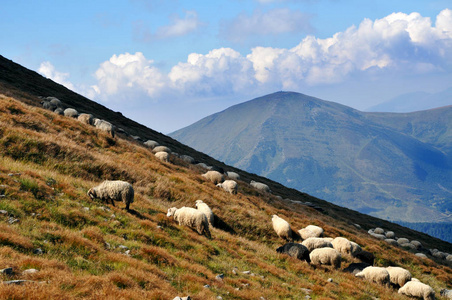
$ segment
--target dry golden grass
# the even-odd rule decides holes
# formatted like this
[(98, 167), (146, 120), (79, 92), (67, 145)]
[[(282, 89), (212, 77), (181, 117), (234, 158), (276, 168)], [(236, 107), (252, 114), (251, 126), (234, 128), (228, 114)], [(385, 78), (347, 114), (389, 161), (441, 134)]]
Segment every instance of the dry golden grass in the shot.
[[(17, 100), (0, 95), (0, 183), (4, 196), (0, 202), (0, 209), (8, 211), (8, 215), (0, 215), (0, 269), (13, 267), (13, 275), (2, 275), (4, 280), (26, 279), (34, 282), (21, 285), (0, 285), (0, 299), (172, 299), (176, 296), (190, 295), (195, 299), (216, 299), (218, 295), (226, 299), (303, 299), (306, 295), (302, 288), (310, 288), (312, 299), (406, 299), (395, 290), (356, 279), (353, 275), (329, 268), (314, 268), (307, 263), (276, 253), (275, 249), (284, 243), (273, 232), (270, 215), (277, 214), (289, 221), (295, 231), (312, 223), (323, 227), (327, 236), (344, 236), (356, 242), (376, 255), (376, 265), (397, 265), (407, 268), (416, 277), (429, 284), (437, 291), (452, 284), (452, 270), (429, 260), (421, 260), (411, 253), (370, 238), (365, 231), (322, 214), (311, 208), (257, 193), (241, 180), (238, 195), (231, 195), (217, 188), (201, 176), (203, 170), (176, 159), (169, 163), (162, 163), (156, 159), (150, 150), (132, 141), (118, 137), (114, 139), (90, 126), (23, 103)], [(213, 239), (208, 239), (166, 217), (168, 207), (193, 206), (198, 198), (209, 204), (219, 221), (219, 228), (211, 228)], [(87, 189), (106, 179), (119, 179), (131, 182), (135, 190), (135, 200), (129, 213), (121, 202), (114, 206), (86, 196)], [(343, 268), (357, 260), (344, 256), (342, 263)], [(22, 274), (23, 270), (37, 268), (37, 274)], [(16, 223), (8, 224), (9, 216), (18, 219)], [(225, 274), (224, 280), (215, 280), (217, 274)], [(33, 253), (39, 247), (44, 254)]]

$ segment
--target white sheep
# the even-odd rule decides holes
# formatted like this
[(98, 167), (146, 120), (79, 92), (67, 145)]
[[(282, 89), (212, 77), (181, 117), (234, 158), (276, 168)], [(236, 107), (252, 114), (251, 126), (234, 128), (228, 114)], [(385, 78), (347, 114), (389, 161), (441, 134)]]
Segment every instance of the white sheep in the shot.
[(53, 111), (57, 108), (56, 105), (53, 104), (49, 101), (43, 100), (45, 101), (40, 102), (40, 103), (44, 109), (50, 110)]
[(202, 176), (208, 180), (214, 183), (215, 184), (222, 183), (224, 180), (224, 175), (217, 171), (209, 171), (204, 174), (200, 175)]
[(452, 299), (452, 290), (444, 289), (443, 288), (440, 292), (440, 295), (446, 298), (447, 299)]
[(422, 243), (416, 240), (412, 240), (410, 243), (416, 247), (416, 249), (418, 249), (422, 248)]
[(399, 238), (398, 240), (397, 238), (397, 243), (400, 245), (405, 244), (411, 242), (406, 238)]
[(341, 262), (341, 256), (339, 252), (332, 248), (326, 247), (327, 248), (322, 248), (314, 249), (314, 250), (310, 252), (309, 256), (311, 261), (311, 264), (316, 265), (331, 265), (336, 269), (340, 268)]
[(63, 107), (62, 103), (59, 99), (55, 97), (50, 96), (45, 99), (55, 106), (59, 108), (62, 108)]
[(434, 300), (435, 298), (435, 292), (430, 286), (420, 282), (413, 281), (409, 281), (402, 287), (398, 290), (398, 294), (403, 294), (410, 297), (417, 297), (421, 298), (425, 300)]
[(304, 228), (303, 228), (298, 231), (300, 235), (303, 240), (307, 239), (311, 237), (323, 237), (324, 231), (321, 227), (314, 225), (309, 225)]
[(93, 125), (93, 115), (84, 113), (82, 113), (76, 118), (81, 122), (89, 125)]
[(396, 240), (392, 239), (385, 239), (384, 241), (394, 246), (398, 246), (398, 244)]
[(258, 182), (252, 181), (251, 180), (250, 185), (253, 187), (258, 190), (263, 192), (267, 192), (269, 193), (271, 192), (270, 188), (266, 184)]
[(420, 258), (422, 259), (426, 259), (428, 257), (423, 253), (416, 253), (415, 255)]
[(385, 234), (386, 238), (391, 239), (393, 239), (395, 237), (395, 233), (392, 231), (387, 231)]
[(110, 134), (113, 138), (115, 135), (115, 127), (109, 122), (104, 120), (98, 119), (94, 119), (93, 123), (96, 128), (100, 130)]
[(378, 227), (374, 229), (374, 233), (379, 234), (385, 234), (385, 233), (384, 229)]
[(411, 273), (407, 270), (403, 268), (399, 267), (394, 267), (390, 266), (386, 268), (390, 276), (390, 281), (392, 284), (400, 287), (404, 286), (406, 282), (410, 281), (412, 277)]
[(226, 180), (222, 183), (218, 183), (216, 186), (221, 188), (227, 192), (231, 193), (232, 194), (237, 194), (237, 190), (238, 186), (236, 182), (233, 180)]
[(127, 182), (119, 180), (115, 181), (110, 181), (106, 180), (99, 185), (90, 189), (86, 194), (93, 199), (97, 198), (106, 201), (110, 200), (115, 207), (114, 201), (121, 201), (125, 203), (127, 211), (129, 210), (130, 204), (134, 202), (134, 190), (131, 184)]
[(333, 248), (331, 241), (329, 241), (324, 238), (320, 238), (312, 237), (313, 238), (309, 238), (303, 241), (302, 244), (303, 245), (307, 247), (309, 251), (313, 251), (314, 249), (321, 248), (330, 247), (328, 248)]
[(188, 155), (181, 155), (180, 158), (185, 162), (189, 164), (193, 164), (195, 163), (195, 159), (192, 157)]
[(146, 140), (148, 141), (144, 142), (144, 146), (145, 144), (146, 146), (151, 148), (152, 149), (160, 145), (158, 142), (151, 140)]
[(364, 269), (364, 270), (360, 272), (355, 275), (357, 277), (363, 278), (366, 280), (384, 285), (385, 285), (389, 286), (390, 278), (389, 272), (384, 268), (382, 267), (377, 267), (369, 266)]
[(196, 200), (195, 205), (197, 209), (206, 215), (208, 222), (210, 226), (213, 226), (214, 222), (214, 215), (211, 209), (207, 204), (202, 201), (204, 200)]
[(77, 118), (78, 114), (77, 110), (76, 110), (72, 108), (66, 108), (64, 111), (64, 116), (68, 117)]
[(155, 152), (155, 156), (160, 160), (165, 162), (169, 162), (169, 154), (166, 152), (161, 151), (156, 153)]
[(276, 215), (272, 215), (272, 222), (273, 228), (279, 237), (289, 241), (293, 241), (293, 233), (289, 223), (287, 221)]
[(332, 244), (334, 249), (335, 249), (342, 254), (351, 255), (352, 250), (352, 246), (351, 242), (347, 239), (343, 237), (337, 237), (330, 243)]
[(226, 174), (230, 179), (235, 180), (240, 180), (240, 175), (238, 173), (230, 171), (229, 170)]
[(382, 240), (386, 239), (386, 236), (383, 234), (372, 233), (371, 235), (376, 238), (380, 240)]
[(57, 108), (54, 110), (54, 114), (55, 113), (59, 115), (64, 116), (64, 110), (61, 108)]
[(181, 225), (187, 226), (195, 229), (200, 235), (204, 235), (211, 239), (211, 235), (209, 229), (209, 224), (206, 215), (202, 212), (194, 208), (188, 207), (184, 207), (177, 209), (176, 206), (168, 209), (167, 217), (173, 216), (180, 226)]
[(153, 148), (152, 151), (154, 153), (160, 152), (164, 152), (171, 153), (172, 152), (171, 149), (165, 146), (157, 146)]

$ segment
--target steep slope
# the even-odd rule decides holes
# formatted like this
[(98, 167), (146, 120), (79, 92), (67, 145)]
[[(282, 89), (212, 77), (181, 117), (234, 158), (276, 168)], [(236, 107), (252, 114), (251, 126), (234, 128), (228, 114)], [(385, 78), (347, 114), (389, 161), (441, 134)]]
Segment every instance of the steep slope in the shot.
[(394, 114), (363, 113), (345, 106), (296, 93), (279, 92), (234, 106), (224, 111), (205, 118), (194, 124), (170, 135), (176, 139), (231, 165), (272, 179), (307, 193), (332, 202), (386, 219), (408, 221), (452, 221), (448, 211), (452, 211), (452, 203), (448, 200), (452, 195), (452, 168), (450, 162), (450, 135), (452, 128), (452, 107), (419, 113), (398, 115)]

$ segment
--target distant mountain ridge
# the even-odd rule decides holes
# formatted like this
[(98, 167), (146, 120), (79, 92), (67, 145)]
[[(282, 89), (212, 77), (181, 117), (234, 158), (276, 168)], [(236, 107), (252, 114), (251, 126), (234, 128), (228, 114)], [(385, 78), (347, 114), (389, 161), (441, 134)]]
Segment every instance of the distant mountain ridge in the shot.
[(346, 106), (291, 92), (278, 92), (233, 106), (219, 113), (207, 117), (169, 135), (174, 138), (196, 149), (234, 166), (272, 179), (290, 187), (344, 206), (388, 220), (412, 222), (433, 222), (452, 221), (451, 211), (452, 185), (452, 106), (409, 114), (365, 113)]

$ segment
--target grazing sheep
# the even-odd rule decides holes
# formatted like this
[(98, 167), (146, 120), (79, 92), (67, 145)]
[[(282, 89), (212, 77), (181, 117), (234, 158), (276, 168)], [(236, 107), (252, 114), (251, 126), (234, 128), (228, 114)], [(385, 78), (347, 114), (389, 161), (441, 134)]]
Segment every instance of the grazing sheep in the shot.
[(374, 258), (374, 254), (368, 251), (363, 250), (361, 251), (354, 256), (359, 259), (363, 262), (370, 264), (368, 265), (373, 265), (375, 257)]
[(158, 142), (151, 140), (147, 140), (149, 141), (144, 142), (144, 146), (145, 144), (146, 146), (151, 148), (152, 149), (160, 145)]
[(420, 242), (416, 240), (412, 240), (410, 243), (416, 247), (416, 249), (421, 249), (422, 247), (422, 246), (421, 242)]
[(90, 189), (86, 194), (93, 199), (97, 198), (106, 201), (110, 200), (115, 207), (114, 201), (121, 201), (125, 203), (127, 211), (129, 208), (130, 204), (134, 202), (134, 190), (131, 184), (127, 182), (118, 180), (116, 181), (110, 181), (106, 180), (99, 185)]
[(452, 290), (444, 289), (443, 288), (440, 292), (440, 295), (446, 298), (447, 299), (452, 299)]
[(366, 280), (384, 285), (385, 285), (389, 286), (390, 278), (389, 272), (384, 268), (382, 267), (377, 267), (369, 266), (364, 269), (364, 270), (360, 272), (355, 275), (357, 277), (363, 278)]
[(384, 229), (378, 227), (374, 229), (374, 233), (379, 234), (385, 234), (385, 233)]
[(324, 231), (321, 227), (314, 225), (309, 225), (304, 228), (303, 228), (298, 231), (300, 235), (303, 240), (307, 239), (311, 237), (323, 237)]
[(450, 254), (446, 256), (446, 260), (452, 262), (452, 255)]
[(391, 239), (393, 239), (395, 237), (395, 233), (393, 231), (389, 231), (385, 233), (386, 238)]
[(351, 242), (347, 239), (343, 237), (337, 237), (330, 243), (332, 244), (334, 249), (335, 249), (342, 254), (351, 255), (352, 250), (352, 246)]
[(231, 193), (232, 194), (237, 194), (237, 190), (238, 186), (236, 182), (233, 180), (226, 180), (222, 183), (218, 183), (216, 186), (221, 188), (227, 192)]
[(325, 248), (321, 248), (315, 249), (309, 254), (311, 262), (311, 264), (316, 265), (331, 265), (336, 269), (340, 268), (341, 262), (341, 256), (339, 252), (332, 248), (327, 247)]
[(235, 180), (240, 180), (240, 175), (238, 173), (230, 171), (229, 170), (226, 174), (230, 179)]
[(398, 244), (396, 240), (392, 239), (385, 239), (384, 241), (394, 246), (398, 246)]
[(403, 248), (415, 250), (416, 248), (413, 244), (409, 243), (402, 243), (404, 244), (399, 244), (399, 246)]
[(309, 250), (304, 246), (300, 244), (296, 243), (286, 243), (286, 244), (276, 249), (277, 254), (278, 253), (282, 253), (287, 254), (292, 257), (309, 262), (311, 261), (309, 255)]
[(50, 96), (45, 99), (48, 101), (56, 107), (58, 108), (62, 108), (63, 107), (62, 103), (59, 99), (55, 97)]
[(330, 247), (328, 248), (333, 248), (333, 246), (331, 242), (323, 238), (319, 238), (313, 237), (311, 238), (309, 238), (303, 241), (302, 244), (303, 245), (307, 247), (309, 251), (313, 251), (314, 249), (321, 248)]
[(251, 180), (250, 185), (253, 187), (258, 190), (263, 192), (267, 192), (269, 193), (271, 192), (270, 188), (266, 184), (258, 182), (252, 181)]
[(199, 163), (196, 165), (205, 169), (206, 169), (210, 168), (204, 163)]
[(216, 184), (220, 183), (224, 181), (224, 175), (217, 171), (209, 171), (204, 174), (200, 176), (202, 176), (208, 180)]
[(214, 222), (214, 215), (212, 211), (208, 205), (201, 200), (196, 200), (195, 205), (197, 209), (206, 215), (208, 222), (210, 226), (213, 226)]
[(54, 110), (54, 114), (55, 113), (59, 115), (64, 116), (64, 110), (61, 108), (57, 108)]
[(351, 274), (355, 275), (360, 272), (367, 267), (371, 265), (367, 264), (368, 263), (351, 263), (347, 268), (343, 269), (344, 272), (353, 273)]
[(53, 104), (49, 101), (44, 101), (40, 102), (40, 103), (44, 109), (50, 110), (53, 111), (57, 108), (57, 106)]
[(354, 257), (356, 257), (360, 252), (361, 254), (362, 250), (361, 246), (356, 243), (352, 241), (350, 241), (351, 245), (351, 255)]
[(402, 287), (398, 290), (398, 294), (403, 294), (410, 297), (417, 297), (421, 298), (425, 300), (434, 300), (435, 298), (435, 293), (433, 289), (428, 285), (421, 283), (422, 282), (409, 281)]
[(394, 286), (401, 287), (407, 282), (411, 280), (412, 276), (410, 272), (407, 270), (403, 268), (399, 267), (394, 267), (390, 266), (386, 268), (390, 276), (390, 281)]
[(272, 215), (272, 222), (273, 228), (279, 237), (289, 241), (293, 241), (293, 233), (289, 223), (285, 220), (276, 215)]
[(160, 151), (162, 152), (159, 152), (155, 153), (155, 156), (160, 160), (165, 162), (169, 162), (169, 154), (166, 152)]
[(93, 116), (90, 114), (83, 113), (81, 114), (76, 118), (81, 122), (89, 125), (93, 125)]
[(209, 238), (212, 238), (209, 229), (209, 224), (206, 215), (202, 212), (194, 208), (188, 207), (184, 207), (177, 209), (176, 206), (168, 209), (167, 217), (173, 216), (175, 221), (177, 221), (179, 225), (184, 225), (196, 229), (199, 235), (204, 235)]
[(93, 122), (94, 126), (98, 129), (105, 132), (110, 134), (113, 138), (115, 135), (115, 127), (109, 122), (104, 120), (98, 119), (94, 119)]
[(77, 118), (78, 114), (77, 110), (76, 110), (72, 108), (68, 108), (64, 110), (64, 116), (68, 117)]
[(411, 242), (406, 238), (399, 238), (398, 240), (397, 238), (397, 243), (400, 245), (405, 244)]
[(157, 146), (153, 148), (152, 151), (154, 153), (161, 152), (165, 152), (170, 153), (173, 151), (169, 150), (171, 149), (165, 146)]
[(438, 251), (434, 251), (432, 254), (432, 256), (433, 256), (439, 259), (446, 259), (448, 255), (445, 255), (447, 254), (443, 252), (436, 250)]
[(386, 239), (386, 236), (384, 234), (380, 234), (374, 233), (370, 235), (372, 235), (372, 236), (380, 240), (382, 240)]
[(423, 259), (427, 258), (427, 256), (423, 253), (416, 253), (415, 255), (420, 258)]
[(183, 155), (179, 157), (185, 162), (190, 164), (194, 164), (195, 160), (194, 158), (188, 155)]

